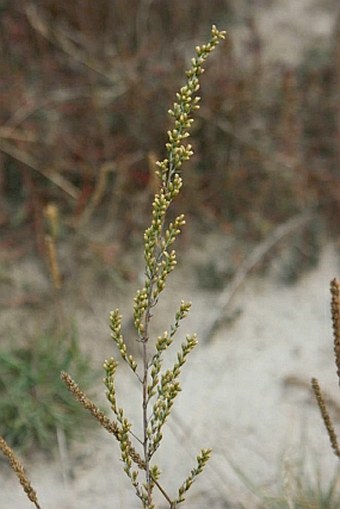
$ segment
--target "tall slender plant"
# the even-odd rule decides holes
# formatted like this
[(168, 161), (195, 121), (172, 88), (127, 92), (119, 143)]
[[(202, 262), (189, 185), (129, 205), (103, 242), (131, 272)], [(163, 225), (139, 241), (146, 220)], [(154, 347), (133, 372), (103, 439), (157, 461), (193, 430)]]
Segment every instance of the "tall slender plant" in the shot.
[[(196, 47), (196, 55), (191, 61), (191, 66), (186, 73), (186, 82), (176, 95), (176, 101), (168, 112), (173, 122), (173, 128), (168, 131), (168, 141), (165, 146), (167, 155), (162, 161), (157, 163), (158, 168), (156, 172), (160, 182), (160, 189), (153, 199), (151, 224), (144, 233), (145, 280), (143, 288), (137, 291), (134, 301), (134, 324), (136, 331), (136, 340), (140, 345), (142, 354), (139, 365), (134, 357), (130, 354), (122, 333), (122, 317), (119, 310), (115, 309), (110, 316), (111, 336), (117, 347), (121, 357), (127, 364), (140, 383), (142, 394), (142, 435), (138, 436), (134, 431), (132, 424), (125, 415), (124, 409), (118, 406), (116, 398), (115, 376), (118, 363), (113, 356), (104, 362), (106, 395), (115, 417), (112, 421), (93, 403), (66, 372), (62, 372), (61, 378), (75, 397), (99, 422), (108, 431), (113, 434), (119, 443), (124, 470), (128, 476), (144, 509), (155, 509), (154, 493), (155, 487), (161, 494), (170, 508), (174, 509), (185, 500), (186, 495), (196, 478), (203, 470), (210, 456), (211, 449), (202, 449), (197, 456), (197, 462), (179, 488), (175, 496), (170, 496), (160, 483), (160, 469), (154, 461), (154, 456), (162, 441), (163, 429), (177, 396), (181, 390), (179, 376), (188, 356), (197, 344), (196, 334), (188, 335), (178, 351), (176, 360), (171, 369), (163, 369), (162, 365), (164, 353), (171, 345), (183, 319), (187, 316), (191, 306), (190, 302), (181, 301), (170, 328), (157, 338), (156, 343), (150, 341), (150, 324), (161, 294), (165, 287), (168, 276), (176, 266), (176, 252), (171, 248), (185, 223), (184, 215), (180, 214), (172, 221), (168, 221), (168, 211), (173, 201), (179, 194), (182, 186), (181, 167), (193, 154), (191, 145), (186, 143), (193, 120), (193, 114), (199, 107), (200, 98), (197, 94), (200, 87), (199, 79), (204, 70), (202, 66), (209, 55), (225, 37), (225, 33), (212, 26), (209, 43)], [(19, 479), (32, 502), (39, 507), (36, 495), (25, 475), (24, 484), (21, 475)], [(11, 458), (13, 453), (5, 442), (0, 442), (0, 447), (6, 456)]]

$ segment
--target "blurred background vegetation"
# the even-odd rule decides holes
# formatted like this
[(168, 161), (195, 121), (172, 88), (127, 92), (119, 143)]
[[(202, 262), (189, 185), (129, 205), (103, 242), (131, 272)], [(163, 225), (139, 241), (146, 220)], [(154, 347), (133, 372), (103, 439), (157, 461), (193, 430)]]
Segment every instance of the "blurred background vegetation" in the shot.
[[(87, 373), (87, 360), (77, 351), (77, 330), (73, 341), (60, 340), (86, 288), (88, 293), (84, 317), (93, 312), (93, 294), (105, 298), (104, 283), (124, 284), (137, 278), (137, 270), (123, 260), (142, 239), (142, 232), (149, 222), (150, 204), (157, 185), (154, 174), (156, 160), (162, 159), (169, 119), (167, 114), (196, 44), (206, 41), (212, 23), (223, 29), (242, 28), (242, 42), (230, 36), (209, 61), (207, 76), (202, 76), (202, 104), (193, 127), (194, 156), (185, 167), (184, 190), (174, 207), (190, 217), (187, 228), (203, 234), (212, 230), (236, 240), (230, 268), (212, 256), (197, 269), (198, 284), (205, 289), (223, 288), (241, 259), (291, 218), (310, 212), (314, 218), (296, 237), (286, 262), (285, 281), (294, 280), (304, 268), (315, 263), (324, 237), (338, 239), (340, 210), (340, 15), (327, 44), (311, 47), (297, 64), (266, 62), (262, 34), (257, 24), (256, 6), (269, 7), (274, 0), (170, 0), (0, 0), (0, 283), (4, 289), (0, 295), (1, 307), (15, 309), (11, 321), (25, 323), (24, 338), (5, 339), (0, 359), (3, 375), (0, 386), (3, 408), (2, 433), (14, 444), (47, 444), (58, 425), (66, 434), (76, 426), (70, 419), (67, 399), (57, 379), (61, 368), (72, 361), (79, 372)], [(15, 279), (7, 264), (24, 259), (28, 254), (45, 264), (53, 282), (51, 292), (30, 265), (23, 268), (26, 275), (31, 271), (30, 287), (15, 291)], [(24, 430), (39, 405), (38, 391), (47, 385), (50, 396), (57, 393), (61, 404), (56, 411), (65, 421), (56, 423), (55, 411), (43, 413), (44, 429), (25, 435)], [(69, 278), (73, 286), (62, 325), (51, 329), (49, 319), (62, 307), (60, 289)], [(79, 261), (85, 266), (95, 256), (100, 284), (95, 287), (82, 271), (76, 280)], [(16, 390), (33, 393), (23, 408)], [(43, 317), (39, 323), (30, 328), (30, 319), (40, 308)], [(56, 246), (61, 246), (58, 265), (53, 266)], [(8, 386), (8, 381), (20, 374), (19, 385)], [(29, 305), (27, 314), (18, 316), (18, 308)], [(8, 343), (18, 344), (13, 352), (7, 353)], [(45, 373), (52, 375), (47, 384)]]
[(340, 200), (340, 116), (339, 95), (340, 69), (340, 25), (339, 19), (329, 47), (312, 48), (299, 65), (266, 65), (263, 58), (261, 35), (257, 27), (253, 3), (242, 2), (243, 10), (233, 0), (174, 0), (170, 2), (157, 0), (79, 0), (35, 0), (0, 0), (0, 7), (0, 227), (2, 247), (20, 245), (44, 255), (44, 210), (51, 202), (56, 206), (66, 235), (80, 234), (86, 242), (115, 247), (106, 249), (104, 258), (112, 259), (112, 253), (132, 245), (146, 224), (150, 201), (155, 189), (154, 162), (163, 156), (162, 150), (169, 122), (166, 113), (180, 84), (194, 45), (205, 39), (212, 22), (223, 28), (243, 25), (243, 57), (238, 59), (231, 39), (221, 47), (209, 64), (209, 77), (202, 80), (203, 105), (194, 127), (195, 158), (186, 166), (185, 190), (176, 207), (197, 219), (200, 228), (215, 226), (250, 242), (262, 239), (277, 225), (297, 213), (312, 210), (322, 221), (322, 228), (331, 227), (333, 236), (339, 224)]

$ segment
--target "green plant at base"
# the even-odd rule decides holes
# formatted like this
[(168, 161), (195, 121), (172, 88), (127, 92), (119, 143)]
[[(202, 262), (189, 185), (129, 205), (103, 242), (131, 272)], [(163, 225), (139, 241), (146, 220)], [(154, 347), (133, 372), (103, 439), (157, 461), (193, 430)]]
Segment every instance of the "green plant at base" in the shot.
[(89, 363), (78, 350), (74, 331), (71, 336), (65, 334), (57, 333), (51, 329), (26, 346), (13, 349), (0, 351), (0, 433), (11, 446), (27, 451), (36, 445), (46, 451), (50, 452), (56, 442), (56, 429), (64, 431), (66, 437), (74, 436), (83, 427), (84, 421), (81, 410), (59, 379), (60, 369), (72, 369), (84, 384), (89, 385)]

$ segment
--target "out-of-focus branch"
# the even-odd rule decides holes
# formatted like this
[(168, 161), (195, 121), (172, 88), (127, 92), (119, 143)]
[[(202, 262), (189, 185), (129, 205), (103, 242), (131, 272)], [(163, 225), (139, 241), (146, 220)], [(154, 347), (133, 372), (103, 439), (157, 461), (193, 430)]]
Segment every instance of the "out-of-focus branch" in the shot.
[(53, 171), (49, 171), (41, 168), (38, 162), (37, 162), (28, 154), (2, 139), (0, 139), (0, 151), (1, 151), (17, 160), (25, 165), (31, 169), (42, 175), (69, 196), (76, 200), (78, 199), (80, 193), (78, 189), (70, 182), (57, 172)]
[(205, 341), (210, 341), (223, 319), (227, 308), (235, 295), (242, 285), (249, 274), (255, 267), (268, 253), (272, 249), (285, 237), (306, 226), (308, 222), (313, 218), (311, 213), (297, 215), (286, 222), (276, 227), (272, 233), (252, 251), (250, 255), (244, 260), (236, 271), (234, 276), (231, 281), (221, 293), (218, 298), (206, 329), (202, 335)]

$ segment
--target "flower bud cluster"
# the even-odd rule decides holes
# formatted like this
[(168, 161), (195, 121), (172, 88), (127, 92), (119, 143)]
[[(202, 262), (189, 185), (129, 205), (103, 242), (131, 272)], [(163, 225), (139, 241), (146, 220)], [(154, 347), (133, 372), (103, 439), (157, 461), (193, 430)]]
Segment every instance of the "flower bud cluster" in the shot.
[(138, 290), (134, 299), (134, 324), (138, 334), (141, 339), (144, 339), (145, 326), (143, 322), (144, 315), (148, 307), (149, 301), (148, 292), (149, 282), (147, 282), (145, 287), (140, 290)]
[(171, 344), (173, 340), (173, 335), (169, 335), (168, 331), (164, 331), (163, 335), (158, 336), (156, 344), (156, 352), (153, 356), (150, 365), (150, 374), (151, 380), (147, 388), (148, 398), (148, 402), (157, 393), (156, 388), (159, 382), (159, 376), (162, 364), (162, 354)]
[(168, 275), (173, 271), (177, 263), (175, 250), (168, 250), (181, 232), (181, 228), (185, 223), (184, 215), (182, 214), (166, 227), (165, 220), (167, 212), (172, 202), (179, 192), (182, 186), (182, 180), (179, 173), (182, 164), (192, 156), (193, 152), (190, 144), (184, 144), (184, 140), (189, 137), (189, 131), (193, 122), (192, 113), (199, 108), (200, 98), (196, 95), (199, 89), (199, 78), (203, 71), (202, 65), (221, 39), (225, 38), (225, 33), (218, 30), (214, 25), (211, 31), (211, 39), (207, 44), (196, 47), (196, 57), (192, 59), (190, 68), (186, 73), (187, 80), (176, 95), (176, 101), (168, 112), (174, 123), (174, 127), (168, 131), (168, 141), (166, 145), (167, 156), (163, 161), (157, 162), (158, 169), (157, 173), (161, 180), (161, 190), (155, 195), (152, 207), (152, 220), (151, 224), (144, 233), (144, 252), (146, 281), (143, 289), (138, 292), (135, 299), (134, 313), (136, 330), (142, 341), (146, 342), (145, 331), (146, 315), (150, 309), (156, 305), (159, 296), (165, 287)]
[(107, 389), (106, 394), (107, 399), (111, 404), (111, 408), (116, 415), (117, 411), (116, 396), (115, 385), (114, 381), (115, 377), (116, 369), (118, 365), (117, 361), (112, 357), (105, 361), (103, 366), (106, 374), (104, 381), (104, 383)]
[(175, 314), (176, 323), (179, 323), (179, 321), (187, 317), (188, 314), (191, 308), (191, 302), (186, 302), (182, 300), (180, 306), (179, 311)]
[(221, 40), (225, 38), (225, 31), (219, 31), (214, 24), (211, 31), (211, 38), (208, 43), (195, 48), (197, 56), (192, 59), (190, 69), (186, 72), (187, 82), (176, 95), (176, 101), (168, 112), (174, 123), (174, 128), (168, 131), (168, 142), (166, 143), (167, 157), (161, 162), (156, 163), (159, 167), (158, 174), (162, 181), (164, 187), (173, 180), (173, 175), (180, 169), (184, 161), (188, 160), (193, 154), (192, 148), (190, 144), (185, 145), (181, 142), (190, 136), (189, 131), (193, 121), (191, 114), (199, 108), (200, 97), (196, 95), (200, 87), (199, 82), (199, 78), (204, 71), (203, 66), (205, 61)]
[(183, 320), (188, 314), (191, 307), (191, 303), (182, 300), (180, 306), (179, 310), (175, 313), (175, 322), (171, 326), (170, 330), (170, 334), (165, 330), (162, 336), (158, 336), (156, 344), (156, 352), (153, 357), (150, 364), (151, 368), (150, 374), (151, 378), (151, 381), (147, 388), (149, 401), (156, 393), (156, 388), (159, 381), (159, 374), (161, 369), (162, 361), (162, 354), (172, 343), (175, 335), (180, 325), (181, 320)]
[(120, 424), (118, 439), (120, 447), (121, 453), (121, 459), (124, 465), (123, 469), (130, 479), (132, 484), (135, 488), (141, 494), (140, 486), (138, 480), (138, 471), (132, 469), (132, 460), (130, 454), (130, 440), (129, 436), (131, 428), (131, 424), (123, 415), (123, 410), (119, 408), (117, 415), (117, 420)]
[(137, 363), (132, 355), (128, 354), (127, 350), (127, 346), (124, 340), (121, 330), (122, 317), (118, 309), (116, 309), (110, 313), (110, 320), (111, 336), (116, 344), (120, 354), (123, 360), (130, 366), (133, 371), (136, 371), (137, 367)]
[(172, 370), (168, 370), (161, 376), (161, 380), (157, 387), (158, 395), (157, 399), (153, 406), (153, 412), (148, 429), (149, 444), (148, 453), (149, 458), (151, 458), (158, 448), (163, 436), (161, 431), (166, 421), (169, 416), (176, 397), (181, 390), (180, 384)]
[[(153, 407), (153, 411), (148, 430), (149, 442), (149, 453), (150, 459), (156, 451), (160, 444), (162, 437), (162, 429), (170, 413), (176, 397), (181, 390), (180, 384), (178, 380), (181, 372), (181, 368), (185, 363), (188, 355), (198, 343), (196, 334), (192, 335), (187, 335), (186, 342), (182, 344), (181, 351), (177, 353), (177, 360), (171, 370), (167, 370), (161, 377), (160, 382), (158, 382), (158, 378), (159, 372), (157, 362), (155, 368), (154, 364), (151, 371), (152, 378), (154, 383), (150, 386), (150, 393), (152, 396), (157, 388), (158, 395)], [(164, 333), (163, 337), (159, 338), (159, 343), (164, 345), (169, 342), (168, 334)], [(153, 367), (156, 372), (156, 377), (153, 376)], [(155, 382), (157, 378), (157, 384)]]
[(177, 500), (173, 503), (175, 508), (181, 502), (185, 501), (185, 495), (192, 485), (196, 478), (203, 470), (211, 455), (211, 449), (202, 449), (196, 459), (197, 461), (197, 466), (191, 470), (190, 474), (181, 486), (178, 491), (178, 496)]

